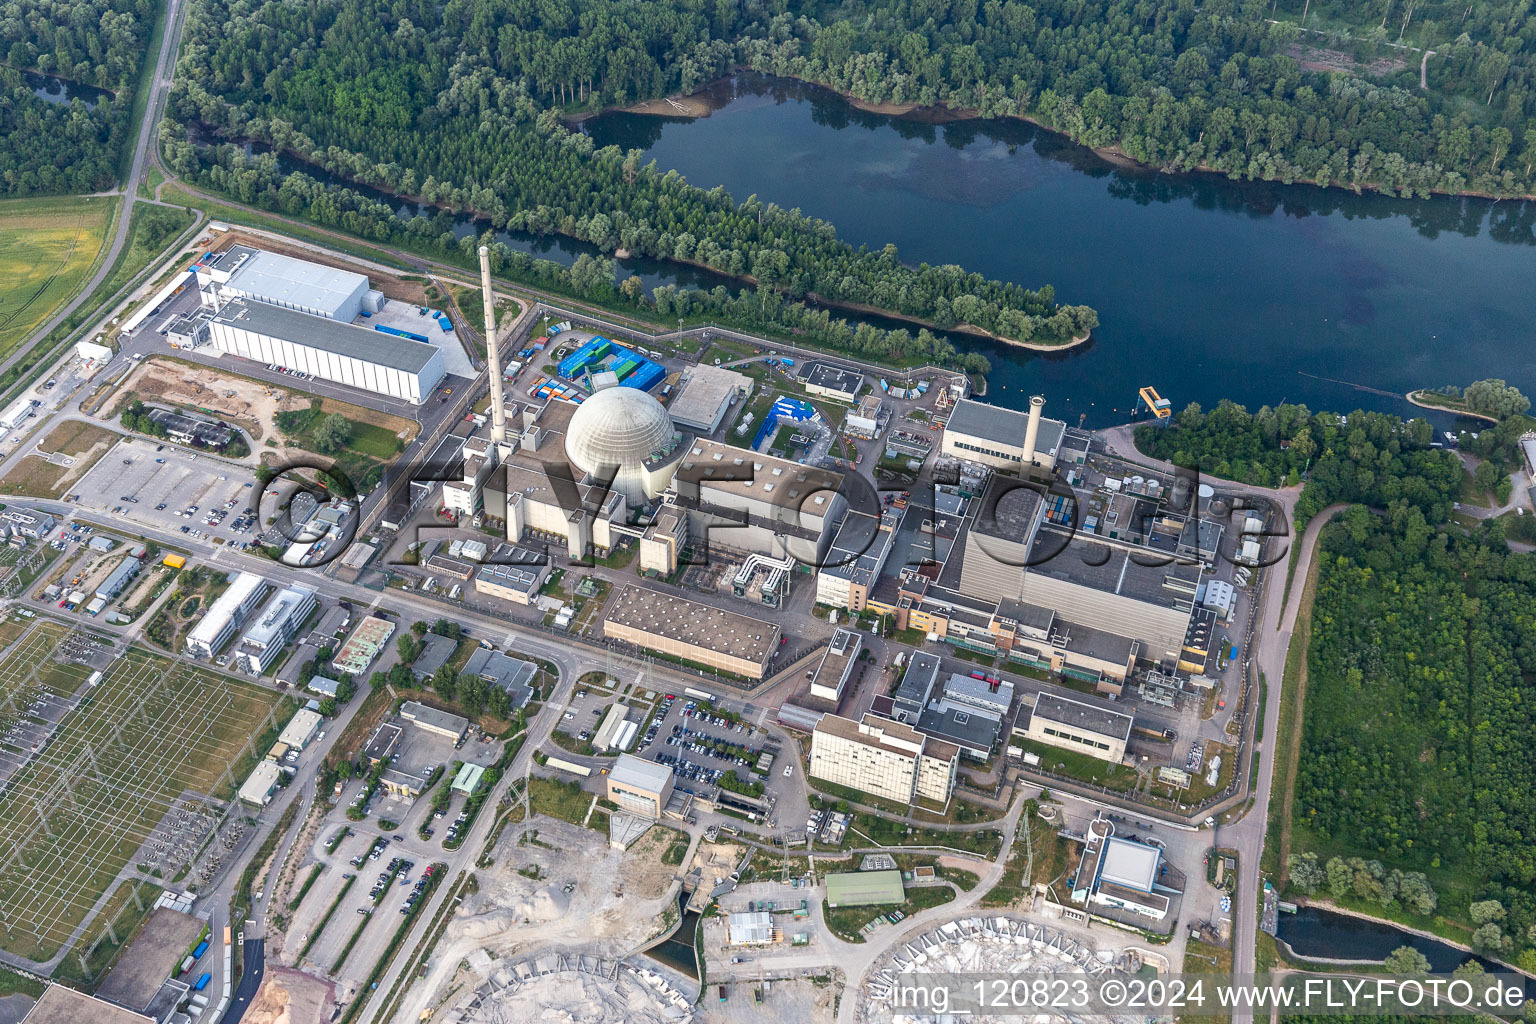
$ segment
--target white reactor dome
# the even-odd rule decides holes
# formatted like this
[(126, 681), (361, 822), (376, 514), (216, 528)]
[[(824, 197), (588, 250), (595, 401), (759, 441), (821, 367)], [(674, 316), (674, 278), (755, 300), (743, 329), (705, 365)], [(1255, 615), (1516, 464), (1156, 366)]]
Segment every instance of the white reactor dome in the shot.
[(668, 483), (663, 474), (647, 469), (645, 464), (652, 456), (675, 449), (675, 431), (666, 410), (656, 398), (641, 390), (619, 386), (601, 390), (588, 397), (571, 416), (565, 442), (566, 455), (577, 471), (604, 479), (617, 468), (612, 487), (637, 505), (658, 496)]

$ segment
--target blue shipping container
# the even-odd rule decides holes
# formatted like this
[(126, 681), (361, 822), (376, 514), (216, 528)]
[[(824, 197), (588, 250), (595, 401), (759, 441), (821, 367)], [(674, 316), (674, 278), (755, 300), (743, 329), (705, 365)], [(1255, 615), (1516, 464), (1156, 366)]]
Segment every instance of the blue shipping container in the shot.
[(202, 940), (194, 950), (192, 954), (195, 958), (200, 958), (206, 951), (209, 944), (207, 940)]
[(193, 987), (195, 991), (201, 991), (205, 989), (211, 980), (211, 973), (204, 972)]

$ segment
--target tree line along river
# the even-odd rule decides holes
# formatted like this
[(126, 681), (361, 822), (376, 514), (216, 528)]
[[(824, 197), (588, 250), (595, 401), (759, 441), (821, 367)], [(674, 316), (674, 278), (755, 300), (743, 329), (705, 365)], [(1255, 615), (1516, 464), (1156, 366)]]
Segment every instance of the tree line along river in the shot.
[(1536, 304), (1529, 289), (1536, 272), (1536, 204), (1439, 197), (1415, 201), (1296, 185), (1236, 182), (1215, 176), (1174, 176), (1118, 166), (1054, 134), (1018, 121), (958, 121), (940, 125), (863, 112), (822, 87), (745, 73), (710, 88), (711, 116), (693, 120), (609, 111), (583, 124), (597, 144), (643, 149), (663, 169), (674, 168), (700, 187), (722, 185), (740, 200), (751, 194), (829, 220), (853, 244), (895, 243), (909, 262), (950, 263), (1031, 287), (1052, 283), (1059, 301), (1093, 305), (1102, 321), (1089, 344), (1059, 353), (1038, 353), (955, 334), (956, 346), (985, 353), (993, 364), (989, 400), (1021, 408), (1030, 393), (1045, 393), (1051, 415), (1098, 426), (1125, 420), (1142, 385), (1153, 385), (1176, 406), (1232, 399), (1254, 407), (1288, 401), (1341, 411), (1362, 408), (1415, 414), (1401, 395), (1415, 388), (1500, 376), (1530, 393), (1536, 390)]

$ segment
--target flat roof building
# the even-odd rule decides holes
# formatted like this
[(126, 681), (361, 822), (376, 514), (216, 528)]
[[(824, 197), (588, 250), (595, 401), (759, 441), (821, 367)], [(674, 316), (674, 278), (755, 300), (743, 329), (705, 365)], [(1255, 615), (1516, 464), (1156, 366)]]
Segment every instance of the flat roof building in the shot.
[(477, 592), (527, 606), (533, 603), (550, 572), (550, 560), (548, 556), (515, 546), (503, 545), (497, 549), (492, 563), (481, 566), (475, 573), (474, 585)]
[(263, 807), (269, 802), (282, 774), (281, 768), (274, 761), (262, 760), (255, 767), (240, 788), (238, 794), (240, 800), (252, 806)]
[(824, 876), (826, 885), (826, 900), (828, 908), (860, 906), (898, 904), (904, 902), (905, 896), (901, 871), (895, 869), (835, 873)]
[(749, 679), (762, 679), (772, 656), (779, 646), (781, 630), (777, 624), (634, 585), (628, 584), (611, 600), (604, 623), (604, 636)]
[(1052, 470), (1067, 427), (1063, 421), (1045, 418), (1034, 411), (1037, 422), (1032, 445), (1030, 441), (1030, 414), (970, 399), (959, 399), (955, 404), (944, 427), (941, 449), (943, 454), (1016, 474), (1033, 465)]
[(49, 983), (44, 992), (21, 1020), (23, 1024), (81, 1024), (86, 1021), (92, 1024), (156, 1024), (155, 1019), (80, 992), (57, 983)]
[(313, 587), (295, 584), (273, 595), (254, 622), (241, 639), (236, 651), (236, 663), (245, 671), (253, 675), (261, 675), (287, 647), (319, 602)]
[(1022, 710), (1013, 732), (1025, 738), (1048, 745), (1089, 755), (1111, 763), (1120, 763), (1123, 759), (1133, 724), (1133, 717), (1101, 706), (1043, 691), (1037, 695), (1033, 708)]
[(836, 704), (841, 698), (846, 684), (862, 648), (862, 640), (859, 634), (846, 629), (838, 629), (834, 633), (826, 650), (814, 670), (810, 685), (810, 695)]
[(292, 749), (302, 750), (314, 736), (322, 722), (322, 717), (316, 712), (306, 709), (300, 709), (293, 716), (281, 732), (278, 741)]
[(404, 727), (397, 723), (386, 720), (377, 726), (364, 747), (363, 755), (371, 765), (375, 766), (393, 757), (398, 750), (404, 735)]
[(477, 677), (483, 680), (490, 686), (506, 691), (510, 697), (512, 709), (524, 708), (534, 695), (533, 682), (539, 668), (534, 662), (512, 657), (492, 649), (480, 648), (473, 652), (460, 673), (461, 677)]
[(130, 555), (124, 557), (118, 565), (106, 578), (95, 591), (95, 597), (104, 601), (109, 602), (117, 597), (131, 580), (137, 575), (143, 564), (139, 558)]
[(669, 767), (634, 755), (620, 753), (606, 779), (607, 797), (625, 811), (652, 820), (659, 820), (671, 796), (673, 788), (673, 772)]
[(1091, 903), (1130, 911), (1136, 915), (1158, 921), (1166, 917), (1171, 905), (1171, 896), (1179, 892), (1158, 882), (1162, 871), (1162, 850), (1155, 846), (1115, 837), (1113, 823), (1099, 817), (1089, 823), (1083, 852), (1073, 881), (1072, 900), (1085, 904)]
[(696, 364), (686, 371), (686, 378), (667, 410), (676, 425), (704, 435), (711, 434), (717, 430), (734, 400), (739, 396), (749, 395), (753, 388), (753, 379), (732, 369)]
[(905, 723), (868, 712), (858, 722), (832, 714), (824, 714), (812, 733), (810, 772), (811, 777), (907, 804), (923, 799), (945, 805), (954, 790), (960, 749), (953, 743), (931, 738)]
[(22, 536), (37, 539), (51, 531), (55, 523), (54, 517), (48, 513), (15, 505), (7, 505), (0, 513), (0, 523), (10, 528), (13, 532)]
[(237, 244), (203, 261), (198, 268), (200, 286), (217, 288), (219, 298), (248, 298), (348, 324), (359, 316), (368, 297), (369, 281), (364, 275), (277, 253)]
[(422, 648), (411, 666), (412, 673), (417, 680), (429, 679), (443, 666), (451, 660), (457, 649), (459, 643), (449, 638), (429, 631), (420, 638)]
[(339, 691), (340, 681), (318, 674), (311, 677), (305, 685), (311, 691), (325, 697), (335, 698)]
[(813, 362), (804, 367), (802, 374), (802, 383), (808, 393), (851, 403), (855, 400), (863, 386), (864, 378), (861, 373), (823, 362)]
[(319, 378), (421, 405), (429, 397), (446, 372), (441, 350), (432, 344), (262, 302), (238, 299), (227, 302), (207, 323), (207, 339), (215, 350), (267, 364), (276, 364), (310, 374)]
[(727, 921), (729, 946), (753, 946), (770, 945), (782, 938), (782, 934), (775, 926), (772, 914), (766, 911), (729, 913)]
[(470, 762), (464, 762), (452, 781), (450, 787), (453, 791), (462, 792), (467, 796), (472, 795), (482, 780), (485, 772), (484, 766)]
[(469, 724), (468, 719), (453, 713), (433, 708), (416, 701), (407, 701), (401, 705), (399, 714), (402, 719), (428, 732), (451, 739), (456, 743), (463, 738)]
[(362, 675), (382, 651), (395, 631), (395, 623), (375, 615), (362, 620), (334, 658), (332, 664), (338, 671), (355, 676)]

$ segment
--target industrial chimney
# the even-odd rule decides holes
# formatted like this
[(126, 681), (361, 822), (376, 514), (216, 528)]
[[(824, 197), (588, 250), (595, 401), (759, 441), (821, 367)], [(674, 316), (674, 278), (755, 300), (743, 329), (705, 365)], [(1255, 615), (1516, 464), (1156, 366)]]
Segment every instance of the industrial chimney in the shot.
[(501, 364), (495, 320), (494, 301), (491, 279), (488, 246), (479, 247), (479, 258), (483, 298), (483, 309), (489, 368), (491, 409), (491, 440), (499, 458), (504, 457), (508, 446), (507, 442)]
[(1037, 395), (1031, 397), (1024, 445), (1024, 460), (1026, 465), (1033, 465), (1035, 461), (1036, 446), (1045, 398), (1041, 396)]

